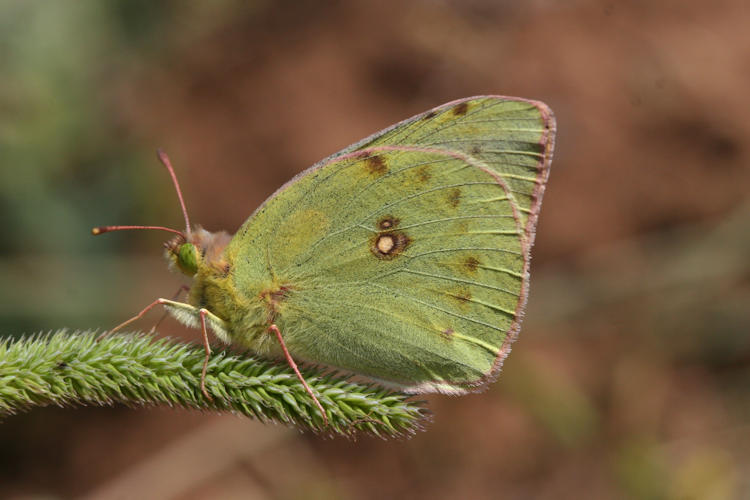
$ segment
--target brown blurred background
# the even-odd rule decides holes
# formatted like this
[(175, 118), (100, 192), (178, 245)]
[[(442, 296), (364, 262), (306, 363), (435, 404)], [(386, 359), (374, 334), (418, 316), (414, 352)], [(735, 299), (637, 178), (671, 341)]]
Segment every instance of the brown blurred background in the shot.
[[(93, 0), (46, 2), (5, 0), (0, 3), (0, 297), (0, 335), (11, 336), (60, 328), (105, 328), (124, 320), (156, 297), (173, 293), (181, 282), (160, 259), (163, 235), (146, 232), (90, 237), (90, 227), (103, 224), (182, 224), (176, 197), (153, 151), (161, 146), (173, 157), (192, 218), (209, 228), (234, 230), (278, 186), (313, 162), (385, 126), (449, 100), (488, 92), (542, 99), (556, 111), (559, 130), (556, 155), (539, 224), (526, 324), (498, 382), (486, 393), (459, 398), (429, 397), (435, 420), (427, 431), (405, 442), (325, 440), (244, 419), (161, 408), (140, 410), (122, 408), (42, 409), (5, 419), (0, 426), (0, 497), (7, 498), (312, 498), (479, 498), (546, 499), (575, 498), (750, 498), (750, 149), (750, 6), (746, 0), (523, 1), (459, 0), (313, 2)], [(161, 333), (192, 341), (198, 334), (167, 321)]]

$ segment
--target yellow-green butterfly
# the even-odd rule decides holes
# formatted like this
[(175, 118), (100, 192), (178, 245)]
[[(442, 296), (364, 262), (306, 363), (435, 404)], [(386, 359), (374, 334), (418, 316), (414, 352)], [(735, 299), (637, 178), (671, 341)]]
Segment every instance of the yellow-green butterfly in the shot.
[[(294, 359), (357, 374), (404, 392), (461, 394), (484, 386), (496, 376), (518, 333), (528, 292), (530, 251), (552, 155), (555, 127), (552, 111), (542, 102), (499, 96), (480, 96), (453, 101), (389, 127), (312, 166), (284, 185), (253, 213), (234, 236), (191, 227), (174, 172), (165, 154), (159, 155), (172, 176), (185, 217), (186, 232), (155, 226), (110, 226), (93, 229), (95, 234), (122, 229), (148, 228), (168, 230), (178, 235), (165, 245), (170, 263), (193, 279), (188, 304), (160, 298), (118, 329), (160, 303), (183, 324), (202, 328), (207, 364), (210, 354), (207, 327), (222, 341), (242, 346), (266, 358), (286, 358), (328, 422), (325, 412), (297, 369)], [(205, 387), (205, 363), (201, 391), (210, 399)]]

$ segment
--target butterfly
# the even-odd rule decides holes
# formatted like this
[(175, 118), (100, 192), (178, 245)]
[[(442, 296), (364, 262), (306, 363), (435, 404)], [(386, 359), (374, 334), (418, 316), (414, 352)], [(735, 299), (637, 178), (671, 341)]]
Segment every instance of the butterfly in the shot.
[(555, 123), (551, 110), (542, 102), (502, 96), (477, 96), (449, 102), (384, 129), (315, 164), (286, 183), (256, 209), (234, 235), (191, 226), (173, 167), (164, 152), (158, 154), (173, 180), (185, 219), (185, 231), (158, 226), (104, 226), (93, 229), (94, 234), (126, 229), (159, 229), (176, 234), (164, 247), (171, 266), (193, 279), (186, 302), (161, 298), (115, 329), (122, 328), (159, 304), (185, 325), (201, 329), (206, 355), (201, 381), (202, 394), (211, 399), (204, 382), (210, 353), (208, 329), (223, 342), (240, 346), (266, 358), (286, 359), (327, 422), (327, 414), (297, 368), (297, 361), (349, 372), (402, 392), (460, 394), (480, 389), (496, 377), (519, 331), (528, 294), (530, 252), (553, 151)]

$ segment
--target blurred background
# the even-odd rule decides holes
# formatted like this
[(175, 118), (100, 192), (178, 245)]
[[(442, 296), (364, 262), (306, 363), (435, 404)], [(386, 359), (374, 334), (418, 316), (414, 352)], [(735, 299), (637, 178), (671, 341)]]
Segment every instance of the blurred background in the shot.
[[(324, 439), (245, 419), (162, 408), (38, 409), (0, 423), (0, 498), (312, 498), (725, 499), (750, 497), (750, 91), (750, 7), (746, 0), (522, 1), (461, 0), (285, 2), (224, 0), (214, 1), (83, 0), (63, 2), (1, 0), (0, 5), (0, 269), (0, 335), (13, 336), (61, 328), (108, 329), (158, 297), (171, 295), (183, 281), (167, 271), (162, 255), (163, 234), (146, 232), (90, 237), (90, 227), (105, 224), (183, 225), (176, 196), (153, 151), (160, 146), (172, 156), (192, 218), (210, 230), (235, 229), (277, 187), (312, 163), (381, 128), (446, 101), (475, 94), (496, 93), (545, 100), (556, 113), (560, 133), (533, 254), (531, 294), (523, 330), (498, 382), (486, 393), (458, 398), (428, 397), (435, 422), (410, 441)], [(161, 333), (193, 342), (199, 334), (166, 320)], [(159, 314), (138, 325), (148, 329)]]

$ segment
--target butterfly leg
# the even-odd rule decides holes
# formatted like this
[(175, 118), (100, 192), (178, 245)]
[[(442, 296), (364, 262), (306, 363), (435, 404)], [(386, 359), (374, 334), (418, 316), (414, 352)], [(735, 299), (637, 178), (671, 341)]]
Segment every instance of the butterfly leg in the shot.
[(200, 387), (203, 394), (209, 401), (214, 401), (206, 389), (205, 384), (205, 380), (208, 364), (210, 358), (211, 352), (208, 336), (206, 322), (206, 315), (210, 313), (208, 310), (201, 308), (199, 312), (202, 333), (205, 351), (205, 356), (201, 376)]
[(219, 338), (228, 342), (230, 339), (225, 322), (205, 308), (198, 309), (188, 304), (177, 302), (167, 299), (159, 298), (147, 306), (135, 316), (120, 324), (108, 331), (104, 332), (97, 337), (97, 341), (107, 335), (119, 330), (142, 317), (150, 310), (158, 305), (163, 305), (176, 318), (181, 322), (194, 328), (197, 315), (201, 329), (205, 354), (201, 375), (200, 389), (203, 394), (208, 400), (212, 401), (213, 399), (206, 389), (205, 382), (209, 359), (210, 361), (211, 350), (208, 337), (208, 322)]
[(97, 341), (108, 335), (117, 331), (128, 325), (133, 322), (139, 319), (149, 311), (156, 306), (171, 302), (166, 299), (159, 298), (147, 306), (135, 316), (116, 326), (110, 330), (102, 332), (97, 338)]
[(267, 330), (274, 332), (281, 346), (286, 359), (288, 363), (295, 373), (307, 392), (314, 402), (321, 414), (324, 420), (324, 426), (328, 426), (328, 420), (327, 415), (321, 404), (310, 387), (309, 386), (299, 370), (295, 362), (291, 356), (286, 346), (280, 331), (276, 324), (272, 324)]
[[(153, 335), (158, 327), (170, 313), (166, 310), (163, 315), (149, 331), (149, 335)], [(181, 285), (177, 292), (173, 295), (172, 300), (174, 301), (184, 292), (189, 292), (190, 288), (186, 285)]]

